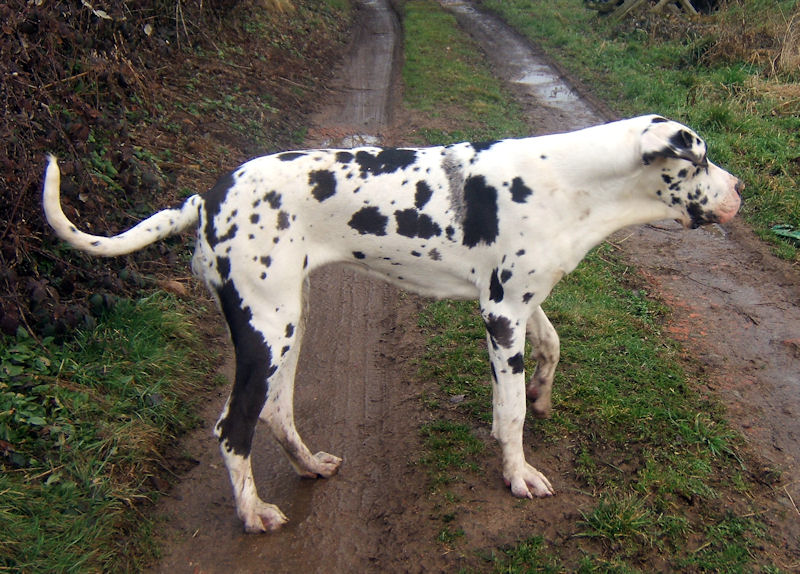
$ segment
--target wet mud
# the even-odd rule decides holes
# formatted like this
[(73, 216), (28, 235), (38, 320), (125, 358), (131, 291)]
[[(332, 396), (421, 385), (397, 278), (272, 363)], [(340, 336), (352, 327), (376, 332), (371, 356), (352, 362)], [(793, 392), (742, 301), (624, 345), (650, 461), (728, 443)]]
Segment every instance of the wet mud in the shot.
[[(211, 432), (228, 390), (222, 390), (203, 410), (204, 428), (187, 439), (184, 452), (198, 463), (156, 510), (165, 519), (157, 534), (168, 549), (151, 573), (210, 572), (449, 572), (474, 563), (474, 558), (452, 552), (435, 539), (442, 525), (427, 498), (427, 477), (417, 466), (420, 449), (419, 426), (428, 416), (420, 403), (427, 384), (417, 382), (415, 361), (425, 347), (415, 320), (422, 300), (346, 269), (333, 266), (312, 274), (306, 333), (298, 371), (295, 400), (297, 427), (312, 451), (323, 450), (344, 458), (339, 474), (327, 480), (299, 479), (264, 428), (256, 435), (253, 466), (261, 498), (279, 506), (291, 521), (280, 531), (265, 536), (245, 535), (235, 514), (229, 481)], [(611, 240), (647, 279), (652, 290), (674, 307), (673, 319), (668, 329), (705, 371), (710, 391), (725, 399), (733, 421), (768, 460), (783, 468), (786, 494), (800, 500), (798, 423), (800, 371), (800, 294), (796, 269), (772, 256), (742, 223), (687, 232), (671, 222), (624, 231)], [(359, 3), (359, 22), (350, 58), (346, 58), (309, 134), (308, 146), (349, 146), (365, 143), (397, 144), (386, 137), (405, 120), (394, 98), (398, 81), (399, 27), (388, 1), (370, 0)], [(495, 547), (512, 535), (541, 534), (554, 544), (570, 534), (560, 527), (591, 499), (572, 481), (568, 457), (536, 449), (533, 429), (525, 429), (529, 459), (551, 478), (562, 496), (536, 501), (513, 500), (500, 479), (498, 451), (486, 451), (485, 473), (456, 488), (460, 512), (469, 515), (462, 546), (474, 549)], [(496, 61), (496, 70), (520, 99), (534, 134), (583, 127), (613, 118), (586, 91), (571, 85), (527, 42), (492, 17), (480, 14), (467, 2), (441, 1)], [(232, 360), (225, 375), (232, 376)]]

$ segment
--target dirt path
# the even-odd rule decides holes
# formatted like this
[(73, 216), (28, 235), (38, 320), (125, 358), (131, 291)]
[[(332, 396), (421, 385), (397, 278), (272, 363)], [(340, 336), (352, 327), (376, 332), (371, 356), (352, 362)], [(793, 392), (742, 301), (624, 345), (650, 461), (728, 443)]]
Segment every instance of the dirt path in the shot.
[[(426, 388), (413, 381), (414, 359), (423, 352), (415, 322), (420, 300), (380, 283), (335, 267), (312, 275), (311, 305), (297, 380), (296, 412), (299, 430), (312, 450), (325, 450), (345, 458), (340, 473), (330, 480), (299, 480), (265, 432), (256, 436), (254, 470), (262, 497), (279, 505), (292, 522), (278, 533), (266, 536), (245, 536), (235, 515), (228, 480), (209, 429), (193, 435), (184, 449), (199, 462), (158, 510), (167, 518), (160, 536), (167, 539), (169, 551), (152, 572), (422, 572), (455, 571), (462, 563), (461, 555), (444, 555), (443, 546), (435, 540), (439, 525), (431, 520), (435, 511), (425, 499), (425, 474), (413, 468), (419, 448), (418, 427), (426, 415), (418, 400)], [(711, 387), (728, 400), (734, 420), (771, 460), (786, 469), (787, 493), (800, 500), (797, 387), (800, 382), (799, 290), (796, 271), (776, 259), (738, 222), (730, 228), (681, 232), (669, 224), (646, 227), (619, 235), (615, 240), (677, 311), (671, 330), (706, 367)], [(384, 136), (403, 123), (392, 98), (399, 44), (397, 23), (386, 0), (371, 0), (360, 3), (361, 24), (353, 41), (353, 54), (339, 72), (328, 105), (316, 116), (308, 146), (381, 142), (391, 144)], [(441, 0), (496, 61), (498, 72), (515, 88), (535, 134), (580, 127), (606, 120), (609, 116), (565, 84), (523, 40), (496, 21), (476, 13), (468, 3)], [(586, 498), (570, 481), (568, 462), (539, 452), (536, 456), (567, 495), (536, 502), (536, 513), (509, 496), (496, 474), (497, 454), (487, 453), (487, 476), (463, 487), (461, 513), (480, 507), (481, 518), (465, 529), (465, 547), (491, 548), (502, 531), (539, 532), (553, 542), (566, 535), (558, 530), (564, 516), (573, 516)], [(225, 399), (222, 392), (205, 410), (206, 430), (211, 428)]]

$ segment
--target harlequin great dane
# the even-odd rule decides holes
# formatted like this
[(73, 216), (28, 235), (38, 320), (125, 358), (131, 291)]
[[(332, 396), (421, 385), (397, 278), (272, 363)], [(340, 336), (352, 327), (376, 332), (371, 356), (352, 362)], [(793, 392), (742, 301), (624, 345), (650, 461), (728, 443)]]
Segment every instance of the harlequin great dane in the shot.
[[(344, 262), (410, 290), (441, 298), (477, 298), (486, 327), (493, 385), (493, 435), (501, 444), (504, 480), (516, 497), (545, 497), (555, 493), (548, 479), (525, 460), (522, 441), (527, 396), (536, 415), (547, 416), (551, 407), (551, 386), (559, 355), (559, 338), (540, 306), (555, 284), (575, 267), (591, 248), (617, 229), (672, 217), (689, 227), (731, 220), (739, 209), (742, 182), (707, 160), (705, 143), (689, 128), (657, 116), (645, 116), (564, 134), (477, 144), (463, 143), (442, 147), (389, 149), (366, 147), (352, 149), (291, 151), (254, 159), (221, 178), (209, 192), (188, 198), (180, 207), (160, 211), (123, 234), (107, 238), (82, 233), (66, 217), (60, 207), (58, 166), (52, 156), (46, 171), (43, 200), (46, 217), (59, 236), (79, 250), (104, 257), (126, 254), (195, 225), (198, 232), (192, 270), (207, 284), (227, 320), (236, 355), (236, 381), (214, 431), (233, 485), (237, 512), (248, 532), (273, 531), (288, 520), (278, 508), (258, 498), (251, 469), (251, 446), (257, 419), (265, 421), (299, 475), (327, 478), (336, 472), (342, 459), (323, 452), (312, 454), (297, 433), (293, 416), (293, 384), (302, 335), (305, 279), (312, 269), (334, 262)], [(526, 392), (523, 357), (526, 331), (538, 364)]]

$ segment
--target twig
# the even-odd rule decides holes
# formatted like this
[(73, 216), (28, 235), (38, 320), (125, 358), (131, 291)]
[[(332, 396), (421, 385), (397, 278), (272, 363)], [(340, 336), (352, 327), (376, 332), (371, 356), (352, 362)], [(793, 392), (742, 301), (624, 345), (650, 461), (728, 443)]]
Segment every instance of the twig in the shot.
[(788, 491), (788, 485), (784, 485), (784, 487), (783, 488), (786, 494), (793, 506), (798, 515), (800, 515), (800, 510), (795, 503), (794, 499)]
[(88, 69), (88, 71), (82, 72), (78, 74), (49, 83), (40, 87), (41, 90), (47, 89), (53, 86), (58, 84), (63, 83), (74, 80), (89, 74), (93, 71)]

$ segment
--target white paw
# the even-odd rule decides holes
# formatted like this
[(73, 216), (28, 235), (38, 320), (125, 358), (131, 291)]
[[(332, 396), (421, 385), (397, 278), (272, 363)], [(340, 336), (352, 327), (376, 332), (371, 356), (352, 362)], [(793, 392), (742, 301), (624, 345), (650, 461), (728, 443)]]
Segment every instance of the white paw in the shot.
[(319, 452), (313, 455), (314, 463), (312, 470), (318, 476), (325, 478), (332, 476), (337, 472), (342, 462), (342, 459), (336, 456), (323, 452)]
[(510, 478), (504, 477), (505, 484), (510, 487), (513, 495), (520, 498), (549, 497), (555, 494), (553, 487), (544, 475), (526, 462), (522, 472)]
[(252, 509), (239, 516), (244, 524), (244, 528), (247, 533), (259, 533), (273, 531), (278, 529), (284, 524), (288, 522), (288, 518), (283, 514), (277, 506), (258, 500)]

